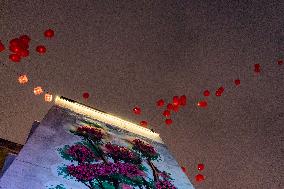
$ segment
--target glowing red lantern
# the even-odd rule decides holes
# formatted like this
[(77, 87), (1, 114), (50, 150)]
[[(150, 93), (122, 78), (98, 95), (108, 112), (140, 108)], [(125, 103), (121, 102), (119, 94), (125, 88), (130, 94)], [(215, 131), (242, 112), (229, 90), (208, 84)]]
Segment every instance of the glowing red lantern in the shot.
[(203, 108), (206, 107), (207, 107), (207, 102), (205, 101), (199, 101), (197, 104), (198, 106)]
[(28, 82), (28, 79), (26, 75), (22, 75), (18, 77), (18, 81), (20, 84), (24, 84)]
[(46, 47), (42, 45), (40, 45), (36, 47), (36, 51), (40, 54), (42, 54), (46, 53)]
[(219, 90), (222, 94), (224, 91), (224, 87), (220, 87), (219, 89), (218, 87), (218, 92)]
[(260, 64), (255, 64), (254, 67), (254, 71), (257, 73), (261, 72), (260, 71)]
[(179, 108), (179, 106), (177, 105), (173, 105), (173, 110), (174, 112), (178, 112)]
[(141, 109), (140, 108), (136, 106), (136, 107), (133, 108), (133, 110), (134, 114), (138, 115), (141, 114)]
[(204, 180), (205, 179), (203, 175), (201, 174), (199, 174), (195, 176), (195, 180), (198, 182), (200, 182)]
[(170, 115), (170, 111), (169, 110), (165, 110), (163, 113), (164, 116), (169, 117)]
[(39, 86), (35, 88), (34, 89), (34, 93), (35, 95), (39, 95), (43, 93), (43, 91), (41, 87)]
[[(277, 61), (278, 65), (282, 65), (283, 64), (283, 60), (279, 60)], [(0, 51), (1, 53), (1, 49)]]
[(174, 106), (177, 105), (175, 106), (179, 105), (179, 97), (178, 96), (174, 96), (173, 99), (173, 103), (172, 103)]
[(5, 49), (5, 48), (4, 44), (0, 41), (0, 52), (4, 51)]
[(157, 101), (156, 104), (159, 108), (160, 107), (163, 106), (165, 102), (163, 101), (165, 100), (161, 99)]
[(9, 44), (10, 42), (10, 46), (19, 46), (21, 42), (20, 39), (16, 38), (15, 37), (14, 39), (10, 40)]
[(168, 111), (169, 110), (172, 110), (173, 109), (173, 105), (169, 103), (167, 106)]
[(88, 99), (89, 97), (89, 93), (88, 92), (84, 92), (82, 96), (83, 96), (84, 99)]
[(198, 164), (198, 166), (197, 166), (199, 171), (202, 171), (204, 168), (205, 167), (204, 164)]
[(19, 37), (19, 39), (22, 43), (27, 44), (29, 43), (31, 39), (30, 38), (28, 35), (23, 35)]
[(141, 126), (146, 127), (147, 127), (148, 124), (147, 121), (141, 121), (140, 124)]
[(23, 49), (24, 50), (20, 51), (20, 56), (25, 57), (29, 56), (29, 50)]
[(54, 31), (51, 29), (49, 29), (44, 32), (44, 36), (47, 38), (52, 38), (54, 35)]
[(210, 91), (209, 90), (205, 90), (203, 93), (203, 95), (207, 97), (208, 96), (210, 96)]
[(179, 101), (179, 105), (184, 106), (186, 105), (187, 99), (185, 95), (181, 95), (183, 96), (180, 96)]
[(216, 96), (221, 96), (224, 91), (224, 87), (221, 87), (217, 89), (215, 93)]
[(54, 97), (50, 94), (46, 93), (44, 98), (45, 98), (46, 103), (47, 102), (51, 102), (53, 98)]
[(21, 58), (18, 54), (10, 54), (9, 57), (10, 60), (14, 62), (20, 62)]
[(166, 118), (165, 123), (168, 125), (172, 124), (173, 120), (172, 122), (172, 119), (167, 119)]
[(235, 85), (240, 85), (240, 79), (236, 79), (234, 82), (235, 82)]

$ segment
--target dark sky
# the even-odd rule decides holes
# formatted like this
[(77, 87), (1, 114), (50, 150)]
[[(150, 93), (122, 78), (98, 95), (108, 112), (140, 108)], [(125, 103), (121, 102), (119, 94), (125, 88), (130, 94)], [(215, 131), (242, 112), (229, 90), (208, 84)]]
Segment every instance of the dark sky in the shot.
[[(0, 66), (0, 137), (23, 144), (34, 120), (41, 120), (53, 104), (44, 102), (43, 95), (37, 97), (33, 93), (33, 88), (39, 85), (53, 94), (62, 95), (134, 122), (138, 123), (142, 120), (147, 120), (153, 129), (159, 132), (180, 165), (187, 168), (188, 176), (196, 188), (221, 189), (238, 188), (279, 189), (284, 187), (280, 181), (283, 161), (283, 93), (283, 65), (278, 65), (277, 60), (283, 58), (284, 44), (284, 3), (279, 0), (226, 1), (222, 0), (170, 1), (84, 1), (21, 1), (1, 0), (0, 5), (0, 39), (7, 47), (10, 39), (18, 37), (23, 34), (27, 34), (31, 37), (30, 56), (17, 64), (8, 60), (9, 50), (0, 53), (0, 59), (6, 66)], [(173, 123), (168, 129), (164, 123), (164, 119), (161, 113), (163, 109), (156, 109), (155, 102), (162, 97), (169, 103), (174, 95), (187, 95), (189, 104), (172, 116)], [(205, 170), (201, 172), (205, 177), (205, 181), (197, 184), (193, 179), (197, 172), (197, 163), (205, 164)], [(206, 98), (202, 94), (205, 89), (210, 90), (212, 95), (207, 97), (208, 105), (206, 109), (199, 108), (195, 103)], [(26, 73), (31, 81), (26, 85), (17, 84), (17, 74)], [(40, 56), (34, 50), (39, 43), (47, 46), (47, 54)], [(43, 33), (48, 28), (54, 29), (55, 37), (49, 40), (44, 38)], [(141, 107), (143, 113), (136, 117), (132, 112), (132, 108), (137, 105)], [(214, 95), (216, 89), (221, 86), (226, 89), (220, 98)], [(262, 71), (258, 74), (254, 73), (254, 64), (260, 64)], [(82, 98), (83, 91), (88, 91), (91, 95), (87, 101)], [(241, 85), (237, 87), (233, 83), (238, 77), (241, 81)]]

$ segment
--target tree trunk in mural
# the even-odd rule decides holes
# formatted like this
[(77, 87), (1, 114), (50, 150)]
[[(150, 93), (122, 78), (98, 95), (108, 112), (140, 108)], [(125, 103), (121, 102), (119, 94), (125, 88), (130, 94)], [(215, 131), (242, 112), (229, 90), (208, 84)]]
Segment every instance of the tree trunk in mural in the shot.
[(93, 141), (87, 138), (86, 137), (87, 141), (91, 144), (89, 145), (93, 145), (92, 146), (96, 152), (105, 163), (108, 163), (107, 159), (104, 157), (103, 152), (99, 146), (93, 143)]
[(148, 165), (151, 167), (153, 174), (154, 180), (156, 183), (159, 179), (159, 174), (160, 172), (156, 167), (151, 161), (148, 157), (147, 161)]

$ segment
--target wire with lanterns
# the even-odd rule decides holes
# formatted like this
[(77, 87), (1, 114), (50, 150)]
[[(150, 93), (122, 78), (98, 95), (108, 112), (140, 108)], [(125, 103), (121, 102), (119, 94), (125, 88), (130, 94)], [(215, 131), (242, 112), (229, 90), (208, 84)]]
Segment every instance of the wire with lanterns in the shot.
[[(29, 50), (31, 38), (27, 35), (22, 35), (17, 38), (14, 38), (9, 41), (9, 49), (10, 53), (9, 56), (9, 60), (13, 62), (18, 63), (24, 58), (28, 57), (30, 55), (30, 51)], [(33, 93), (38, 96), (44, 93), (45, 93), (44, 98), (45, 102), (51, 102), (53, 99), (53, 95), (48, 92), (45, 90), (40, 86), (36, 86), (35, 88), (34, 86)], [(28, 83), (29, 80), (27, 75), (25, 74), (19, 74), (18, 72), (4, 64), (4, 62), (0, 61), (0, 64), (7, 68), (10, 72), (11, 71), (18, 76), (18, 82), (23, 85)], [(52, 38), (54, 36), (54, 32), (52, 29), (48, 29), (44, 32), (44, 36), (48, 39)], [(46, 53), (46, 47), (43, 45), (38, 45), (35, 50), (41, 55), (45, 53)], [(0, 53), (2, 52), (6, 49), (4, 44), (3, 44), (0, 39)]]

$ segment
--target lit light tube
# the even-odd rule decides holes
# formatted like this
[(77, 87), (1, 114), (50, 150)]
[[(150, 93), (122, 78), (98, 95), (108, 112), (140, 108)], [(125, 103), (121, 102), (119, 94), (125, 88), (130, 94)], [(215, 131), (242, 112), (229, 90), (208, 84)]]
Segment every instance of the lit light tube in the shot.
[(80, 114), (84, 115), (97, 120), (117, 127), (128, 131), (148, 138), (160, 143), (164, 143), (160, 137), (158, 133), (153, 132), (149, 129), (145, 128), (133, 123), (124, 120), (115, 116), (99, 111), (70, 100), (70, 101), (67, 100), (62, 97), (56, 96), (55, 100), (55, 104), (61, 107), (68, 109), (77, 113)]

